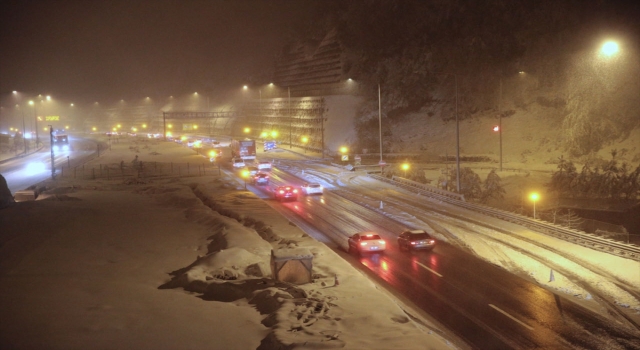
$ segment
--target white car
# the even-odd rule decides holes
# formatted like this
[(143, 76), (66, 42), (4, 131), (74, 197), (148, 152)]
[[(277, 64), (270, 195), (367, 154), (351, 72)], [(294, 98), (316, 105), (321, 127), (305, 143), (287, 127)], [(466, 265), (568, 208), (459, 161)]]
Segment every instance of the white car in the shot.
[(386, 241), (377, 234), (373, 232), (364, 232), (360, 233), (357, 233), (352, 236), (348, 238), (348, 242), (349, 252), (355, 252), (359, 254), (366, 252), (383, 252), (386, 248)]
[(259, 170), (270, 170), (272, 169), (272, 165), (271, 162), (267, 161), (260, 161), (256, 163)]
[(244, 161), (244, 159), (240, 158), (233, 158), (232, 161), (233, 167), (236, 168), (244, 168), (246, 165)]
[(318, 194), (323, 194), (323, 186), (317, 183), (306, 183), (301, 186), (301, 191), (307, 195)]

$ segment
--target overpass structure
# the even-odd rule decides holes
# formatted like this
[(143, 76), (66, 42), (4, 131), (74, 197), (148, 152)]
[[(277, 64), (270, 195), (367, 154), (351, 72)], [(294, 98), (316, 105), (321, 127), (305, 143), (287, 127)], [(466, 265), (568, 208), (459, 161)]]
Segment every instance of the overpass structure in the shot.
[[(163, 112), (163, 132), (164, 138), (166, 141), (167, 133), (167, 120), (179, 120), (184, 122), (197, 122), (199, 120), (206, 120), (206, 127), (208, 127), (209, 134), (213, 134), (212, 130), (221, 129), (223, 133), (227, 128), (227, 127), (232, 128), (234, 123), (228, 124), (239, 115), (236, 111), (214, 112), (200, 112), (178, 111), (176, 112)], [(191, 125), (193, 124), (185, 123), (183, 125), (183, 129), (187, 125)], [(194, 129), (192, 127), (187, 127), (187, 129)]]

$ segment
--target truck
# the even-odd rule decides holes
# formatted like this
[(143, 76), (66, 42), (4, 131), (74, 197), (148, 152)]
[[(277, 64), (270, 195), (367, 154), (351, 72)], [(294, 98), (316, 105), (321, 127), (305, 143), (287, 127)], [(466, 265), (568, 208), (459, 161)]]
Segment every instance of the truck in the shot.
[(232, 157), (239, 157), (245, 160), (255, 160), (256, 156), (256, 145), (255, 140), (249, 139), (245, 139), (243, 140), (232, 140), (230, 145)]
[(277, 146), (276, 141), (264, 141), (263, 144), (264, 150), (265, 152), (273, 149), (277, 148)]

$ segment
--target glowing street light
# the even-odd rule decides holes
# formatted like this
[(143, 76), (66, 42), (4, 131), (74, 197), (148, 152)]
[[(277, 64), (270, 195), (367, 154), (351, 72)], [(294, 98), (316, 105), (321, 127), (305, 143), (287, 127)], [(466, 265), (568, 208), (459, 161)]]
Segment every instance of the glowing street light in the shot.
[(244, 186), (245, 190), (247, 189), (246, 184), (247, 186), (247, 178), (248, 178), (250, 174), (249, 171), (245, 169), (241, 173), (241, 177), (243, 178), (244, 182)]
[(401, 166), (404, 171), (404, 176), (406, 179), (407, 175), (407, 171), (410, 167), (411, 166), (407, 163), (403, 163), (402, 166)]
[(346, 154), (348, 152), (348, 148), (344, 146), (340, 148), (340, 152), (343, 154)]
[(248, 134), (249, 132), (250, 134), (251, 129), (249, 127), (245, 127), (244, 129), (244, 133)]
[(608, 41), (603, 44), (601, 51), (602, 53), (607, 56), (611, 56), (619, 52), (619, 46), (616, 42), (612, 41)]
[(533, 217), (535, 220), (536, 216), (536, 201), (540, 200), (539, 199), (539, 194), (534, 192), (530, 194), (530, 198), (533, 202)]
[(275, 138), (278, 136), (278, 132), (274, 130), (275, 131), (271, 131), (271, 135), (274, 139)]
[(308, 141), (309, 143), (309, 138), (306, 136), (302, 136), (301, 140), (304, 146), (304, 152), (306, 155), (307, 146)]
[(92, 131), (96, 132), (95, 131), (98, 129), (96, 127), (92, 127)]
[(197, 130), (198, 129), (198, 125), (193, 125), (193, 129)]

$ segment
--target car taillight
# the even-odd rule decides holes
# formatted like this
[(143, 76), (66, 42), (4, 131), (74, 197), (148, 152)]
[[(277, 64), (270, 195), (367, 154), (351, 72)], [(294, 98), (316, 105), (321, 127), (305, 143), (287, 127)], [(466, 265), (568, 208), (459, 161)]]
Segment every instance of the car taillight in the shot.
[(280, 190), (279, 192), (280, 194), (284, 194), (286, 192), (284, 190)]
[(383, 245), (387, 244), (386, 243), (384, 240), (379, 240), (378, 242)]
[(412, 241), (411, 244), (414, 245), (417, 243), (414, 241)]
[(298, 191), (299, 190), (295, 189), (294, 188), (293, 193), (297, 193)]
[(367, 245), (367, 242), (361, 242), (360, 245), (365, 246)]

